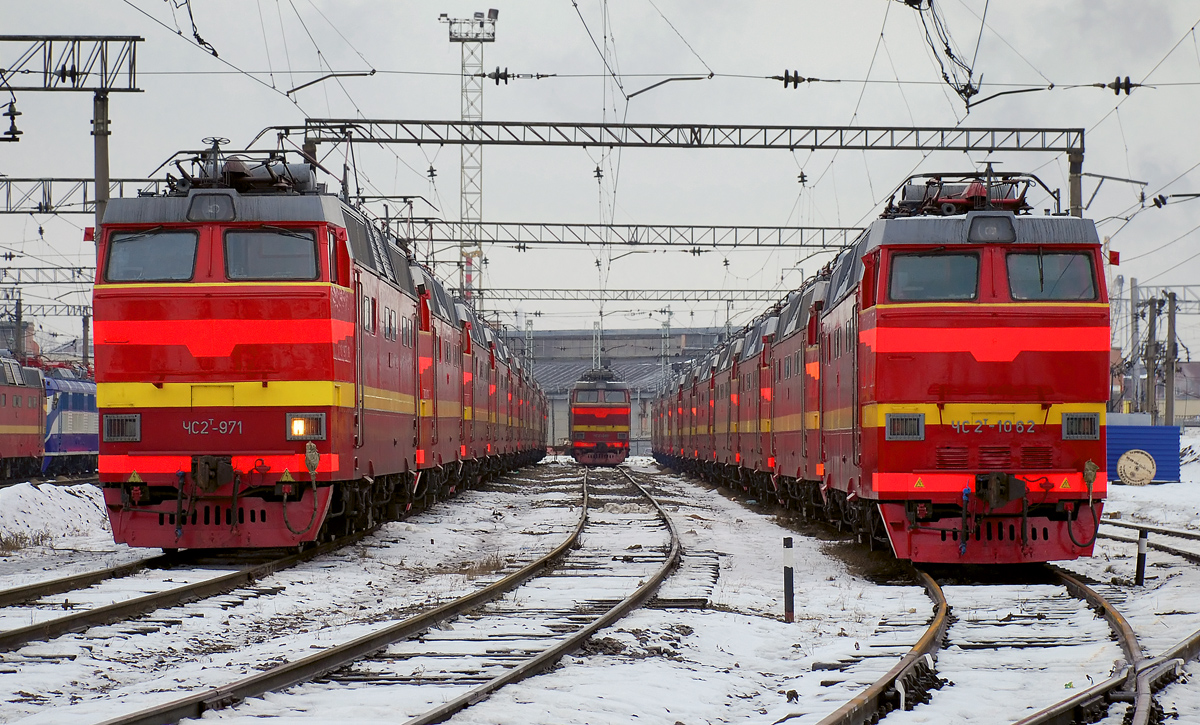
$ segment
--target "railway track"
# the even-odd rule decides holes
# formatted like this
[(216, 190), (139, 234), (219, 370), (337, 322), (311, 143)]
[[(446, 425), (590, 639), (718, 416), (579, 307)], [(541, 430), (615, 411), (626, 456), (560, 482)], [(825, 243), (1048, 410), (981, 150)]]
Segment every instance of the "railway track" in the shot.
[[(1147, 548), (1178, 556), (1196, 564), (1200, 564), (1200, 543), (1193, 543), (1191, 549), (1182, 548), (1177, 544), (1166, 544), (1159, 541), (1159, 537), (1165, 537), (1169, 540), (1200, 542), (1200, 533), (1196, 532), (1152, 525), (1138, 524), (1109, 519), (1101, 521), (1102, 526), (1109, 526), (1136, 532), (1140, 539), (1144, 534)], [(1123, 543), (1138, 544), (1138, 539), (1101, 531), (1098, 537)]]
[[(234, 569), (195, 565), (197, 558), (186, 554), (168, 554), (102, 570), (37, 583), (0, 592), (0, 642), (0, 651), (10, 651), (32, 642), (42, 641), (95, 626), (131, 619), (149, 612), (228, 592), (274, 573), (343, 547), (364, 536), (363, 532), (299, 552), (271, 558), (267, 561)], [(149, 571), (161, 572), (161, 576), (138, 576)]]
[(360, 542), (234, 591), (43, 643), (33, 643), (0, 658), (0, 720), (53, 712), (52, 722), (93, 722), (205, 687), (205, 682), (231, 682), (355, 637), (361, 633), (471, 591), (551, 549), (575, 522), (579, 495), (578, 476), (562, 467), (547, 466), (494, 481), (459, 498), (454, 506), (438, 506), (402, 522), (392, 522)]
[[(1116, 610), (1096, 592), (1065, 572), (1049, 569), (1055, 583), (1014, 586), (941, 585), (925, 572), (917, 571), (936, 608), (922, 637), (888, 672), (829, 715), (809, 714), (788, 719), (789, 724), (852, 725), (876, 722), (1011, 722), (1022, 716), (1040, 696), (1046, 714), (1026, 717), (1022, 724), (1070, 722), (1049, 714), (1057, 708), (1076, 716), (1080, 711), (1075, 700), (1055, 702), (1055, 693), (1060, 687), (1076, 694), (1098, 681), (1108, 681), (1113, 658), (1135, 663), (1142, 659), (1133, 631)], [(842, 670), (839, 676), (854, 680), (853, 665)], [(1108, 624), (1096, 621), (1099, 611)], [(894, 646), (885, 636), (884, 649)]]
[[(592, 635), (651, 598), (658, 585), (674, 567), (680, 554), (677, 532), (665, 511), (627, 473), (587, 472), (594, 480), (584, 482), (584, 503), (574, 529), (553, 551), (482, 589), (349, 641), (237, 681), (107, 721), (104, 725), (169, 723), (242, 702), (235, 714), (258, 718), (304, 708), (308, 699), (334, 697), (357, 712), (375, 702), (388, 719), (407, 718), (410, 724), (439, 722), (502, 686), (543, 670), (584, 644)], [(290, 688), (266, 701), (248, 698)]]
[(33, 485), (40, 485), (71, 486), (90, 483), (94, 484), (98, 484), (98, 477), (95, 473), (86, 475), (74, 476), (69, 477), (65, 476), (50, 479), (32, 478), (23, 478), (0, 481), (0, 489), (6, 488), (26, 483)]

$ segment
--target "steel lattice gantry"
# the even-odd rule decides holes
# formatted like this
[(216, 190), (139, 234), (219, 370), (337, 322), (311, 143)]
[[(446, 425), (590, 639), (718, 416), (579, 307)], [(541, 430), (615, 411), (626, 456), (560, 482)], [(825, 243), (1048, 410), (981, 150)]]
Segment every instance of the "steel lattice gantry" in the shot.
[(0, 67), (3, 71), (5, 82), (2, 87), (7, 91), (87, 91), (103, 93), (114, 92), (139, 92), (136, 81), (136, 44), (144, 38), (133, 36), (42, 36), (0, 35)]
[(854, 227), (795, 227), (587, 224), (522, 222), (483, 222), (472, 224), (434, 220), (426, 220), (402, 228), (416, 241), (453, 242), (463, 239), (475, 239), (482, 243), (513, 245), (522, 250), (527, 245), (550, 244), (583, 245), (625, 244), (650, 247), (725, 248), (804, 248), (835, 249), (850, 244), (863, 229)]
[(0, 268), (0, 285), (26, 285), (35, 284), (46, 285), (69, 284), (93, 284), (95, 275), (95, 267), (16, 267), (14, 268)]
[[(94, 178), (11, 178), (0, 176), (0, 213), (9, 214), (44, 213), (83, 213), (94, 214), (97, 196)], [(129, 179), (111, 179), (109, 183), (109, 198), (124, 198), (135, 197), (141, 192), (160, 194), (166, 187), (165, 180)]]
[(1069, 206), (1071, 215), (1082, 216), (1082, 168), (1084, 153), (1084, 130), (1080, 128), (1009, 128), (801, 126), (678, 124), (608, 124), (586, 123), (338, 119), (307, 119), (302, 127), (274, 127), (283, 134), (303, 133), (306, 144), (329, 143), (361, 143), (523, 145), (588, 147), (725, 148), (804, 150), (886, 150), (984, 152), (1010, 151), (1067, 153), (1069, 165)]
[(765, 148), (803, 150), (867, 150), (878, 149), (932, 151), (1036, 151), (1084, 153), (1084, 129), (1010, 128), (782, 126), (762, 125), (621, 124), (529, 122), (323, 119), (307, 119), (303, 127), (279, 127), (282, 132), (303, 132), (307, 141), (319, 143), (357, 142), (362, 143), (524, 145), (631, 147), (730, 148)]
[[(26, 316), (41, 317), (61, 316), (66, 317), (91, 317), (93, 308), (89, 305), (57, 303), (21, 303), (22, 314)], [(18, 300), (0, 300), (0, 318), (7, 319), (12, 319), (16, 317), (16, 311)]]
[(595, 289), (537, 289), (491, 288), (476, 292), (482, 297), (492, 301), (590, 301), (623, 302), (662, 301), (699, 302), (772, 302), (780, 300), (786, 295), (786, 291), (774, 290), (682, 290), (624, 289), (599, 290)]

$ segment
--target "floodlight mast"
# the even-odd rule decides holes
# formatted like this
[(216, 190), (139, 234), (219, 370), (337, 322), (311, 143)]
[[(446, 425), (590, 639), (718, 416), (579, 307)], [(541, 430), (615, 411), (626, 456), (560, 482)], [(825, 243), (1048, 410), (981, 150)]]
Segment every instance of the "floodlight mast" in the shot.
[[(475, 12), (473, 18), (451, 18), (446, 14), (440, 14), (439, 21), (449, 24), (449, 42), (461, 43), (461, 81), (462, 87), (461, 120), (466, 123), (482, 121), (483, 68), (482, 53), (483, 43), (494, 42), (498, 9), (490, 9), (486, 15), (482, 12)], [(469, 232), (482, 218), (482, 145), (467, 143), (460, 146), (460, 220), (463, 225), (463, 233), (459, 240), (460, 244), (459, 291), (466, 305), (475, 306), (474, 292), (475, 288), (474, 259), (482, 257), (482, 251), (477, 242), (478, 236)], [(479, 132), (471, 131), (468, 140), (474, 139)]]

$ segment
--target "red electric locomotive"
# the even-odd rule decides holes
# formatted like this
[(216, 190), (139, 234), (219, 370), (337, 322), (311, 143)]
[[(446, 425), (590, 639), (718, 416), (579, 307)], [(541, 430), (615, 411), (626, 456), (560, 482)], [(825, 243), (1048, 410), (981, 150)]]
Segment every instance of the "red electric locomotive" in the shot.
[(613, 466), (625, 461), (629, 451), (630, 415), (631, 409), (629, 385), (618, 380), (613, 372), (605, 367), (586, 371), (575, 384), (570, 393), (570, 434), (572, 455), (578, 463), (590, 466)]
[(24, 479), (24, 477), (37, 475), (42, 471), (43, 447), (46, 430), (45, 389), (42, 370), (31, 367), (23, 367), (16, 359), (0, 358), (0, 448), (0, 480)]
[(278, 155), (256, 161), (224, 156), (216, 145), (195, 161), (199, 167), (166, 195), (110, 201), (98, 237), (98, 267), (94, 295), (97, 392), (101, 424), (99, 471), (115, 539), (132, 545), (163, 548), (290, 547), (370, 527), (503, 470), (538, 460), (544, 451), (545, 400), (505, 347), (464, 306), (456, 305), (435, 278), (409, 258), (393, 237), (339, 197), (324, 192), (309, 164), (288, 164)]
[[(829, 267), (681, 377), (654, 408), (653, 443), (656, 456), (665, 464), (780, 500), (856, 533), (869, 542), (889, 545), (897, 557), (926, 563), (1015, 563), (1070, 559), (1091, 554), (1106, 491), (1105, 414), (1108, 391), (1109, 314), (1101, 247), (1092, 221), (1064, 216), (1032, 217), (1022, 213), (1027, 182), (1009, 174), (1000, 180), (968, 176), (950, 183), (940, 174), (936, 184), (906, 184), (899, 206), (893, 206)], [(930, 200), (964, 196), (971, 189), (972, 208)]]

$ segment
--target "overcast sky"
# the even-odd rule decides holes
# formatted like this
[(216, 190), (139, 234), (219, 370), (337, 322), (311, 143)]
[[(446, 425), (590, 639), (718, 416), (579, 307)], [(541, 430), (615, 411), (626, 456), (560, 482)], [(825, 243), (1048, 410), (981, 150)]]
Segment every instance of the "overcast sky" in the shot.
[[(895, 0), (792, 1), (788, 2), (493, 0), (500, 12), (496, 42), (485, 47), (484, 66), (559, 77), (484, 86), (484, 119), (826, 125), (1071, 127), (1086, 129), (1085, 172), (1145, 181), (1147, 196), (1200, 192), (1200, 44), (1192, 28), (1200, 19), (1198, 3), (1071, 0), (1007, 2), (936, 0), (956, 50), (982, 82), (981, 98), (1000, 91), (1054, 85), (1054, 89), (1000, 97), (970, 109), (947, 87), (917, 10)], [(112, 176), (145, 177), (178, 149), (196, 148), (205, 136), (223, 136), (240, 149), (267, 126), (301, 123), (306, 116), (454, 120), (460, 116), (460, 51), (437, 16), (468, 17), (487, 3), (299, 0), (191, 0), (195, 29), (181, 0), (0, 0), (0, 34), (139, 34), (138, 83), (144, 93), (112, 95)], [(911, 172), (973, 169), (986, 155), (954, 153), (632, 149), (616, 152), (569, 148), (493, 147), (484, 149), (484, 220), (500, 221), (856, 226), (872, 220), (891, 191)], [(696, 257), (680, 251), (629, 254), (623, 249), (489, 249), (485, 286), (506, 287), (789, 289), (829, 259), (797, 251), (712, 251)], [(1139, 186), (1106, 180), (1087, 211), (1123, 258), (1115, 273), (1154, 285), (1200, 283), (1200, 203), (1180, 200), (1141, 211)], [(19, 92), (21, 143), (0, 144), (0, 173), (15, 177), (91, 176), (90, 94)], [(416, 214), (458, 219), (459, 149), (398, 146), (355, 149), (362, 186), (370, 193), (423, 194), (441, 211), (418, 205)], [(95, 260), (80, 230), (93, 222), (84, 215), (0, 218), (0, 246), (24, 254), (15, 264), (91, 265)], [(1063, 154), (993, 154), (1003, 171), (1032, 170), (1066, 197), (1067, 163)], [(537, 328), (590, 328), (598, 316), (597, 305), (530, 302), (520, 308), (541, 313)], [(605, 327), (659, 326), (664, 304), (606, 304)], [(725, 324), (725, 305), (671, 303), (673, 326)], [(378, 72), (314, 85), (289, 98), (284, 92), (331, 70)], [(1111, 90), (1077, 86), (1110, 82), (1119, 75), (1151, 86), (1117, 98)], [(829, 81), (791, 89), (765, 77), (787, 70)], [(1200, 357), (1200, 315), (1181, 317), (1180, 336)], [(25, 298), (84, 301), (88, 290), (32, 289)], [(712, 79), (670, 83), (627, 100), (623, 97), (671, 75), (709, 75)], [(77, 334), (78, 321), (47, 318), (45, 328)], [(739, 305), (732, 321), (743, 324), (764, 306)], [(0, 44), (0, 68), (13, 61), (16, 48)], [(194, 31), (218, 52), (220, 60), (194, 45)], [(340, 167), (342, 150), (330, 148), (332, 163)], [(606, 75), (603, 52), (620, 82)], [(458, 278), (449, 265), (438, 265), (454, 283)], [(1084, 181), (1085, 202), (1098, 181)]]

